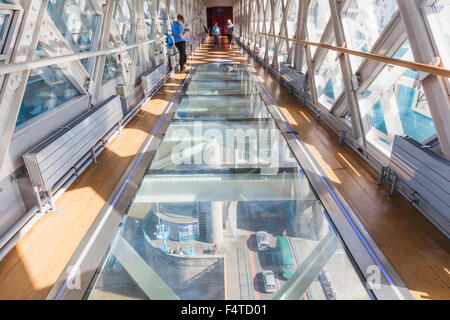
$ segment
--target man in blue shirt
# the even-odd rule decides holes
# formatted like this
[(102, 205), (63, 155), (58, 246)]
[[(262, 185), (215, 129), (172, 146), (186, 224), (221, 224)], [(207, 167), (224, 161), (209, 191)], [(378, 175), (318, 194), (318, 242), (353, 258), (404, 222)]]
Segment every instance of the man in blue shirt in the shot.
[(216, 22), (212, 30), (212, 32), (215, 38), (215, 40), (214, 44), (217, 45), (218, 43), (218, 37), (220, 34), (220, 29), (217, 22)]
[(174, 39), (176, 48), (177, 47), (178, 48), (180, 57), (179, 56), (180, 72), (184, 71), (186, 60), (186, 44), (187, 40), (185, 37), (185, 33), (190, 30), (188, 28), (184, 29), (183, 26), (184, 22), (184, 18), (182, 14), (178, 14), (177, 17), (177, 21), (173, 22), (172, 27), (172, 32)]

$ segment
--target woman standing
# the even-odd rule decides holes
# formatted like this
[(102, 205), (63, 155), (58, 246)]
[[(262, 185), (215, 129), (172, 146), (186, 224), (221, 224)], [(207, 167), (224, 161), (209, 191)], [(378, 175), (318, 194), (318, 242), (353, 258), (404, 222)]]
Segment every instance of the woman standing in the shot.
[(228, 40), (229, 45), (231, 46), (231, 44), (233, 36), (234, 27), (230, 19), (227, 20), (226, 29), (226, 33)]

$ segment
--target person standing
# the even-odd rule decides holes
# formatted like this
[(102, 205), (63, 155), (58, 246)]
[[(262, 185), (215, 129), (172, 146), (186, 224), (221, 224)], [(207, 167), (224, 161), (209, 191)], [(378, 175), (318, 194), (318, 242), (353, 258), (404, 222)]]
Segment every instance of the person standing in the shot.
[(183, 72), (185, 68), (186, 58), (186, 44), (187, 40), (185, 37), (185, 33), (189, 31), (189, 29), (184, 29), (183, 26), (184, 22), (184, 18), (182, 14), (178, 14), (177, 16), (177, 20), (173, 22), (172, 27), (172, 33), (174, 38), (175, 44), (175, 45), (179, 51), (179, 58), (180, 72)]
[(220, 29), (217, 22), (216, 22), (212, 30), (213, 34), (215, 38), (215, 40), (214, 44), (217, 45), (218, 43), (218, 37), (220, 34)]
[(227, 20), (226, 29), (226, 33), (228, 40), (228, 42), (231, 48), (231, 44), (233, 36), (234, 27), (230, 19)]

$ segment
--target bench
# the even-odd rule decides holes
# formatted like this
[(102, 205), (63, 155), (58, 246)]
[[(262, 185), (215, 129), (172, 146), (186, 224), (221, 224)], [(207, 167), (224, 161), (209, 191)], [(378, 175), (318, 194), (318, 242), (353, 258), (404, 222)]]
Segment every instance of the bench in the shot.
[(280, 63), (280, 81), (289, 89), (290, 93), (294, 92), (298, 97), (302, 97), (304, 87), (306, 82), (306, 75), (296, 70), (288, 65), (284, 63)]
[(426, 146), (421, 144), (410, 137), (397, 135), (394, 140), (390, 162), (388, 167), (383, 168), (380, 178), (379, 183), (382, 183), (385, 178), (392, 184), (390, 195), (394, 195), (399, 182), (406, 186), (410, 193), (410, 202), (416, 205), (423, 204), (426, 208), (424, 214), (440, 229), (448, 236), (450, 233), (450, 161), (431, 150)]
[(23, 157), (33, 188), (37, 203), (42, 213), (46, 211), (42, 203), (41, 194), (44, 193), (51, 209), (55, 210), (53, 196), (57, 190), (74, 177), (78, 177), (92, 162), (96, 163), (96, 157), (104, 148), (107, 141), (120, 126), (123, 115), (121, 103), (119, 96), (114, 95), (77, 118), (26, 153)]
[(153, 95), (156, 91), (158, 91), (164, 82), (164, 81), (166, 74), (166, 67), (164, 63), (163, 63), (156, 66), (146, 73), (141, 77), (143, 90), (144, 90), (145, 96), (146, 98)]

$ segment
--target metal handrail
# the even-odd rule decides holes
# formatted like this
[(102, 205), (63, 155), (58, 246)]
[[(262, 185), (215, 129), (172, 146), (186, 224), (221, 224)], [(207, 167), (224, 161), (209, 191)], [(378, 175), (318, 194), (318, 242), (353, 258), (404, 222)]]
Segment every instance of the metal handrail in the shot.
[[(297, 43), (314, 46), (339, 52), (351, 55), (358, 56), (363, 58), (380, 62), (394, 65), (407, 68), (414, 70), (423, 72), (434, 75), (443, 77), (450, 78), (450, 70), (439, 66), (434, 66), (429, 64), (425, 64), (417, 62), (413, 62), (380, 55), (372, 53), (368, 53), (352, 50), (345, 47), (340, 47), (322, 43), (310, 42), (312, 41), (294, 39), (282, 36), (279, 36), (272, 34), (260, 32), (261, 35), (270, 36)], [(442, 60), (439, 64), (442, 65)]]
[(44, 58), (42, 59), (23, 62), (17, 63), (6, 64), (0, 66), (0, 74), (6, 74), (23, 71), (36, 68), (49, 66), (51, 65), (70, 62), (103, 55), (107, 55), (115, 53), (122, 52), (132, 49), (136, 47), (143, 46), (156, 42), (157, 40), (153, 39), (136, 43), (129, 45), (122, 45), (114, 48), (102, 50), (69, 54), (55, 57)]

